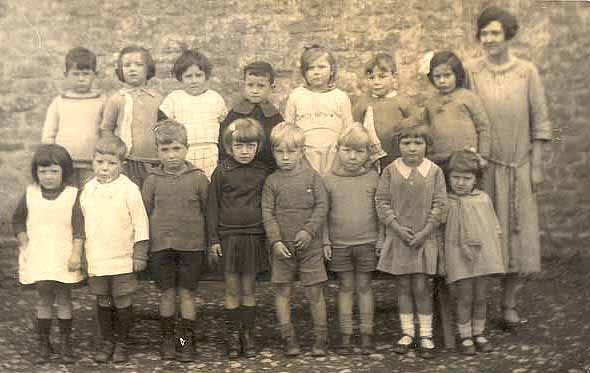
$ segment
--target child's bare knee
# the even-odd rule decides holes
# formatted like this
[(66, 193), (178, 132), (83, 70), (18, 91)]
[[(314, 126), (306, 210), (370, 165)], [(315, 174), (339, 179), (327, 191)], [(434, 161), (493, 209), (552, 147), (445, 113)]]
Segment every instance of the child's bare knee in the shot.
[(307, 297), (309, 301), (313, 303), (322, 301), (323, 299), (323, 293), (321, 285), (312, 285), (305, 288), (305, 292)]

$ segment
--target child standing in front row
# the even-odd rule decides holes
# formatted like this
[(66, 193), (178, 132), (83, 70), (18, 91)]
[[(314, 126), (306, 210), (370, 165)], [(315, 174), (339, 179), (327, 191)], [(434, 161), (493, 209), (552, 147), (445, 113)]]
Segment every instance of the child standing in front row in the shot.
[(213, 260), (223, 257), (226, 292), (225, 299), (227, 335), (227, 352), (229, 358), (237, 358), (242, 351), (246, 357), (253, 357), (256, 353), (253, 337), (256, 307), (255, 290), (255, 281), (257, 273), (267, 271), (269, 266), (261, 208), (261, 198), (263, 186), (269, 171), (265, 164), (255, 159), (264, 143), (264, 132), (260, 124), (251, 118), (242, 118), (234, 121), (224, 129), (222, 140), (224, 148), (231, 157), (222, 161), (213, 174), (209, 196), (208, 213), (209, 239), (211, 244), (210, 253)]
[(324, 241), (324, 254), (329, 263), (329, 269), (337, 273), (339, 281), (338, 308), (342, 340), (337, 352), (348, 355), (354, 350), (351, 341), (353, 326), (353, 310), (355, 289), (358, 297), (362, 354), (374, 354), (373, 335), (374, 301), (371, 285), (372, 273), (376, 268), (377, 259), (376, 247), (381, 247), (383, 242), (379, 242), (379, 225), (374, 201), (379, 175), (373, 167), (365, 167), (369, 156), (369, 137), (365, 129), (360, 124), (356, 123), (344, 131), (337, 142), (337, 157), (330, 174), (324, 178), (329, 200), (330, 209), (326, 226), (327, 237)]
[(35, 363), (44, 363), (48, 361), (51, 352), (50, 337), (53, 304), (57, 301), (57, 313), (61, 338), (61, 358), (63, 363), (74, 363), (70, 338), (72, 326), (72, 314), (71, 285), (82, 280), (83, 276), (80, 270), (81, 254), (84, 237), (84, 222), (78, 198), (78, 189), (69, 185), (68, 181), (73, 173), (72, 159), (64, 147), (54, 144), (47, 144), (38, 148), (32, 160), (32, 177), (35, 183), (28, 186), (14, 213), (12, 223), (19, 242), (19, 280), (21, 284), (35, 284), (38, 293), (37, 312), (37, 329), (39, 340), (39, 349), (35, 358)]
[(287, 357), (300, 354), (300, 349), (296, 341), (294, 329), (291, 320), (291, 298), (297, 273), (309, 301), (314, 327), (315, 342), (312, 351), (312, 356), (325, 356), (327, 346), (327, 322), (326, 305), (322, 285), (327, 279), (322, 250), (322, 227), (328, 212), (328, 202), (325, 187), (319, 174), (302, 159), (305, 143), (305, 134), (301, 128), (289, 123), (283, 122), (275, 127), (271, 134), (271, 146), (279, 169), (266, 179), (262, 196), (262, 210), (264, 225), (271, 250), (272, 282), (276, 287), (275, 299), (277, 316)]
[[(236, 119), (247, 117), (254, 119), (260, 123), (264, 130), (264, 143), (259, 145), (262, 147), (257, 152), (256, 159), (264, 162), (269, 169), (273, 171), (277, 168), (270, 146), (270, 134), (275, 125), (283, 121), (283, 117), (275, 106), (270, 102), (269, 97), (272, 92), (275, 85), (275, 73), (272, 66), (268, 62), (257, 61), (247, 65), (244, 69), (243, 74), (243, 97), (235, 104), (221, 124), (220, 132), (223, 133), (224, 129)], [(223, 146), (219, 149), (221, 154), (220, 159), (224, 159), (229, 157)]]
[(86, 48), (76, 47), (68, 52), (65, 59), (65, 75), (68, 86), (67, 90), (55, 98), (48, 108), (42, 134), (42, 143), (49, 144), (55, 143), (63, 146), (67, 149), (74, 161), (74, 182), (77, 187), (82, 187), (85, 182), (92, 177), (92, 159), (95, 145), (99, 135), (99, 126), (102, 120), (103, 109), (107, 98), (101, 91), (91, 90), (96, 73), (97, 62), (95, 54)]
[(220, 124), (227, 114), (226, 105), (221, 95), (207, 86), (212, 72), (212, 65), (206, 56), (197, 50), (186, 50), (176, 61), (172, 69), (172, 74), (184, 87), (170, 93), (161, 104), (160, 109), (166, 116), (179, 122), (186, 127), (188, 138), (188, 148), (187, 159), (196, 167), (204, 171), (209, 180), (217, 165), (219, 157), (218, 145)]
[(379, 159), (377, 165), (381, 171), (400, 156), (396, 137), (403, 126), (416, 121), (421, 117), (420, 111), (413, 101), (396, 91), (397, 67), (393, 56), (386, 53), (378, 53), (367, 64), (364, 72), (368, 89), (367, 96), (359, 98), (354, 104), (352, 110), (354, 120), (364, 124), (370, 134), (375, 132), (377, 139), (371, 138), (371, 160)]
[(102, 341), (101, 345), (97, 347), (94, 359), (98, 362), (106, 362), (112, 358), (112, 362), (124, 362), (128, 360), (126, 348), (128, 334), (132, 321), (132, 294), (137, 287), (137, 280), (134, 273), (145, 269), (147, 265), (147, 257), (149, 233), (149, 222), (138, 186), (121, 173), (127, 151), (125, 143), (119, 138), (111, 135), (100, 138), (96, 144), (93, 166), (95, 176), (85, 186), (80, 198), (80, 202), (85, 221), (85, 252), (89, 277), (88, 283), (90, 291), (97, 299), (97, 315)]
[(315, 45), (303, 51), (300, 63), (301, 73), (305, 80), (307, 86), (294, 89), (289, 95), (285, 110), (285, 121), (295, 124), (304, 130), (305, 138), (305, 156), (314, 169), (322, 176), (326, 175), (330, 170), (336, 154), (336, 142), (342, 130), (352, 124), (352, 117), (350, 100), (346, 93), (335, 87), (337, 67), (335, 58), (329, 51), (322, 47)]
[(382, 271), (396, 275), (398, 286), (398, 302), (402, 332), (402, 336), (394, 348), (397, 353), (404, 354), (415, 344), (414, 307), (415, 302), (420, 328), (418, 348), (421, 355), (425, 358), (431, 358), (435, 348), (432, 336), (433, 294), (430, 276), (436, 274), (438, 250), (435, 231), (444, 220), (445, 210), (447, 201), (445, 179), (441, 169), (425, 157), (427, 149), (432, 143), (430, 132), (427, 126), (421, 124), (405, 126), (400, 132), (398, 143), (401, 155), (384, 170), (379, 182), (375, 198), (377, 211), (380, 220), (386, 227), (386, 237), (377, 268)]
[(107, 100), (101, 125), (101, 133), (109, 135), (114, 134), (121, 138), (125, 144), (127, 149), (123, 166), (123, 173), (141, 188), (144, 181), (150, 169), (158, 165), (158, 160), (153, 131), (154, 126), (158, 119), (163, 117), (158, 108), (162, 100), (161, 95), (154, 90), (147, 87), (147, 82), (155, 76), (155, 64), (149, 51), (145, 48), (134, 46), (129, 46), (122, 49), (117, 59), (116, 74), (119, 80), (127, 86), (114, 94)]
[[(207, 201), (208, 181), (203, 172), (186, 161), (187, 145), (187, 132), (183, 125), (170, 119), (159, 122), (155, 130), (155, 138), (161, 167), (154, 169), (144, 182), (142, 193), (145, 206), (150, 219), (150, 268), (162, 293), (159, 306), (162, 334), (161, 357), (164, 361), (176, 359), (183, 362), (193, 361), (196, 315), (194, 293), (198, 283), (205, 251), (207, 246), (205, 213)], [(176, 319), (176, 299), (177, 293), (180, 299), (180, 307), (181, 321), (179, 334), (178, 353), (176, 353), (175, 323)]]
[(451, 192), (449, 196), (449, 208), (445, 228), (444, 259), (447, 282), (454, 285), (456, 293), (457, 315), (457, 324), (461, 340), (460, 350), (463, 354), (472, 355), (477, 351), (488, 352), (492, 350), (491, 344), (485, 336), (487, 297), (490, 275), (505, 272), (505, 265), (502, 252), (500, 226), (491, 201), (486, 193), (475, 188), (478, 176), (481, 172), (479, 155), (471, 151), (463, 150), (452, 153), (448, 166), (448, 176)]
[(433, 145), (429, 152), (429, 158), (447, 172), (446, 168), (451, 152), (474, 148), (484, 159), (489, 157), (490, 147), (490, 124), (482, 103), (478, 96), (471, 91), (466, 89), (466, 76), (462, 63), (454, 53), (447, 51), (435, 53), (431, 60), (428, 76), (432, 84), (438, 89), (439, 93), (427, 101), (425, 105), (425, 121), (432, 127)]

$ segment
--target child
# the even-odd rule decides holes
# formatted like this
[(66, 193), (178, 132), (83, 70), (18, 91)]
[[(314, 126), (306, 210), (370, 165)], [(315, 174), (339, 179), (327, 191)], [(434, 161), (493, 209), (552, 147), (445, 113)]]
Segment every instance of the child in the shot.
[(72, 159), (64, 147), (54, 144), (47, 144), (38, 148), (32, 160), (32, 177), (35, 183), (28, 186), (13, 215), (13, 226), (19, 242), (19, 280), (21, 284), (35, 284), (38, 292), (37, 315), (37, 329), (40, 346), (34, 363), (46, 363), (51, 353), (50, 336), (53, 303), (57, 301), (57, 313), (61, 338), (61, 358), (63, 363), (74, 363), (70, 338), (72, 325), (71, 285), (84, 279), (80, 269), (82, 247), (84, 238), (84, 222), (78, 198), (78, 189), (66, 183), (73, 172)]
[[(264, 130), (264, 141), (257, 153), (256, 159), (263, 162), (271, 170), (275, 170), (276, 166), (269, 143), (270, 133), (273, 127), (284, 120), (276, 107), (269, 101), (269, 97), (274, 87), (275, 73), (271, 65), (266, 62), (258, 61), (247, 65), (244, 69), (244, 96), (230, 111), (222, 123), (220, 132), (223, 133), (224, 129), (236, 119), (247, 117), (257, 120), (262, 126)], [(220, 147), (221, 159), (224, 159), (230, 156), (224, 151), (224, 147)]]
[(398, 138), (401, 157), (397, 159), (384, 170), (379, 182), (375, 198), (377, 211), (380, 221), (386, 225), (386, 237), (377, 268), (382, 271), (396, 275), (399, 288), (398, 298), (402, 335), (394, 349), (396, 353), (405, 354), (414, 344), (415, 336), (413, 303), (415, 303), (420, 327), (419, 351), (424, 358), (432, 357), (434, 346), (432, 335), (432, 287), (429, 276), (436, 274), (438, 250), (435, 234), (436, 228), (443, 222), (447, 196), (444, 176), (441, 169), (425, 157), (427, 149), (432, 143), (429, 127), (420, 124), (406, 126), (401, 130)]
[(126, 87), (115, 93), (107, 100), (101, 125), (102, 134), (115, 134), (123, 140), (127, 149), (126, 159), (123, 166), (123, 173), (135, 183), (141, 187), (150, 169), (157, 166), (158, 161), (156, 147), (153, 132), (154, 125), (162, 116), (158, 109), (162, 100), (161, 94), (147, 87), (147, 83), (155, 74), (155, 64), (149, 51), (145, 48), (134, 46), (129, 46), (122, 49), (117, 59), (116, 75), (121, 82), (125, 83)]
[(300, 63), (301, 73), (305, 80), (307, 86), (294, 89), (290, 94), (287, 101), (285, 112), (285, 120), (302, 128), (305, 134), (305, 156), (315, 170), (323, 176), (330, 171), (336, 152), (335, 145), (339, 136), (343, 129), (352, 124), (351, 102), (346, 94), (335, 87), (337, 68), (334, 56), (326, 49), (315, 44), (303, 52)]
[(203, 170), (209, 179), (217, 166), (219, 155), (218, 144), (220, 123), (225, 117), (227, 113), (226, 105), (222, 97), (215, 91), (208, 88), (208, 82), (211, 76), (212, 66), (206, 56), (195, 50), (186, 50), (176, 61), (172, 69), (172, 73), (177, 80), (182, 83), (183, 88), (170, 93), (161, 104), (160, 109), (166, 116), (185, 125), (188, 135), (188, 149), (187, 158), (194, 166)]
[(398, 93), (395, 89), (397, 78), (397, 68), (394, 58), (386, 53), (378, 53), (366, 65), (364, 73), (369, 90), (367, 96), (359, 98), (355, 103), (352, 110), (354, 120), (363, 123), (368, 130), (376, 132), (377, 140), (371, 142), (371, 159), (374, 160), (381, 155), (381, 159), (377, 164), (381, 171), (400, 156), (396, 137), (403, 125), (414, 122), (421, 117), (420, 111), (410, 99)]
[[(162, 293), (159, 308), (162, 333), (161, 358), (165, 360), (177, 359), (183, 362), (192, 362), (195, 339), (194, 333), (196, 313), (194, 300), (205, 250), (207, 246), (205, 216), (208, 187), (208, 181), (205, 175), (186, 160), (187, 148), (187, 132), (184, 126), (173, 120), (168, 119), (159, 123), (155, 130), (156, 143), (161, 167), (153, 169), (143, 184), (143, 200), (150, 219), (150, 266), (155, 279)], [(181, 317), (178, 355), (175, 350), (175, 340), (176, 298), (179, 294)]]
[(450, 186), (449, 207), (445, 229), (444, 256), (447, 282), (455, 285), (457, 310), (457, 324), (461, 340), (460, 350), (463, 354), (472, 355), (476, 353), (476, 349), (483, 352), (488, 352), (492, 350), (491, 344), (484, 335), (486, 316), (486, 299), (489, 275), (505, 272), (501, 243), (501, 233), (499, 224), (490, 199), (487, 194), (475, 188), (477, 177), (481, 172), (477, 153), (463, 150), (455, 152), (451, 155), (448, 167), (449, 173), (448, 178)]
[(254, 326), (256, 306), (255, 291), (255, 279), (257, 273), (267, 271), (269, 266), (261, 210), (261, 195), (265, 180), (269, 172), (267, 167), (255, 157), (264, 144), (264, 131), (260, 124), (251, 118), (241, 118), (236, 120), (226, 127), (223, 133), (222, 142), (226, 152), (230, 157), (221, 162), (213, 173), (208, 208), (208, 220), (212, 259), (224, 258), (224, 271), (226, 291), (225, 298), (228, 358), (238, 358), (241, 350), (246, 357), (254, 357), (256, 353), (252, 334)]
[(487, 115), (479, 97), (465, 88), (466, 77), (462, 63), (454, 53), (447, 51), (435, 53), (431, 60), (428, 76), (431, 82), (438, 90), (439, 94), (428, 100), (425, 105), (425, 117), (433, 132), (433, 145), (429, 152), (429, 157), (445, 171), (451, 152), (472, 148), (481, 154), (483, 158), (489, 157), (490, 147), (490, 125)]
[(65, 147), (72, 156), (74, 163), (74, 182), (77, 187), (81, 187), (92, 175), (92, 158), (95, 145), (99, 135), (99, 126), (102, 119), (102, 113), (106, 100), (106, 96), (102, 92), (91, 90), (96, 73), (96, 55), (86, 48), (76, 47), (68, 52), (65, 59), (65, 75), (68, 89), (54, 99), (48, 108), (42, 134), (42, 144), (59, 144)]
[(105, 362), (112, 358), (112, 362), (124, 362), (128, 360), (126, 348), (127, 338), (133, 317), (131, 296), (138, 284), (134, 272), (143, 271), (147, 264), (147, 256), (149, 233), (149, 223), (138, 186), (121, 174), (122, 164), (127, 153), (126, 145), (120, 138), (111, 135), (100, 138), (96, 145), (93, 165), (95, 176), (85, 186), (80, 198), (80, 202), (85, 220), (85, 252), (89, 277), (89, 289), (97, 299), (97, 317), (103, 343), (97, 349), (94, 359), (98, 362)]
[(337, 141), (337, 157), (330, 174), (324, 178), (329, 200), (330, 209), (326, 229), (328, 236), (324, 243), (324, 254), (329, 263), (329, 269), (337, 273), (339, 278), (338, 309), (342, 339), (338, 352), (342, 354), (350, 354), (353, 350), (351, 340), (353, 325), (352, 315), (353, 311), (353, 298), (356, 287), (359, 305), (362, 354), (370, 354), (375, 352), (372, 338), (373, 334), (374, 300), (371, 285), (372, 272), (376, 269), (377, 258), (376, 253), (376, 246), (381, 246), (378, 242), (379, 226), (374, 199), (379, 177), (378, 173), (372, 168), (366, 168), (365, 165), (369, 157), (369, 137), (365, 129), (360, 124), (356, 123), (344, 131)]
[(325, 187), (318, 173), (314, 170), (302, 159), (305, 143), (304, 130), (297, 126), (284, 122), (275, 127), (271, 133), (271, 145), (276, 162), (279, 169), (266, 179), (262, 196), (262, 211), (265, 229), (271, 250), (272, 282), (276, 287), (276, 311), (287, 356), (294, 356), (300, 353), (291, 321), (291, 296), (296, 275), (298, 275), (309, 301), (314, 327), (315, 340), (312, 351), (312, 356), (322, 356), (326, 355), (327, 335), (327, 323), (326, 306), (322, 284), (327, 278), (323, 260), (321, 237), (322, 225), (326, 218), (328, 210), (328, 203)]

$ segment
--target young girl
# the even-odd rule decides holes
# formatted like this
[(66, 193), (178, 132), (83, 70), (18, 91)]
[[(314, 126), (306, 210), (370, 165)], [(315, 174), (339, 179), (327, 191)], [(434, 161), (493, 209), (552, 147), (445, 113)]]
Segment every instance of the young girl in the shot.
[(82, 280), (81, 266), (81, 253), (84, 237), (83, 218), (76, 188), (67, 184), (73, 173), (73, 162), (65, 148), (54, 143), (40, 146), (32, 159), (32, 177), (35, 183), (28, 186), (14, 213), (13, 220), (13, 227), (19, 241), (19, 280), (21, 284), (35, 284), (38, 292), (37, 315), (37, 329), (40, 343), (35, 362), (44, 363), (48, 361), (51, 350), (50, 337), (53, 304), (57, 301), (57, 313), (61, 338), (61, 358), (64, 363), (74, 363), (70, 338), (72, 323), (71, 285)]
[(380, 179), (375, 197), (378, 217), (386, 227), (386, 238), (377, 268), (397, 276), (399, 292), (398, 298), (402, 335), (395, 348), (396, 353), (405, 354), (414, 344), (415, 335), (413, 306), (415, 302), (420, 328), (420, 341), (417, 347), (424, 358), (430, 358), (434, 350), (432, 335), (432, 287), (429, 276), (436, 274), (438, 249), (435, 234), (436, 227), (443, 222), (447, 197), (444, 176), (441, 169), (425, 157), (427, 147), (432, 144), (429, 128), (424, 125), (410, 125), (401, 129), (398, 141), (401, 157), (386, 167)]
[(481, 172), (477, 153), (465, 150), (453, 153), (448, 164), (450, 189), (449, 206), (445, 229), (444, 257), (447, 282), (455, 285), (457, 310), (457, 324), (461, 340), (460, 351), (467, 355), (474, 355), (476, 351), (489, 352), (492, 348), (484, 334), (486, 318), (486, 299), (489, 275), (505, 271), (502, 254), (500, 226), (490, 199), (487, 194), (475, 188), (477, 177)]
[(177, 59), (171, 72), (184, 88), (171, 92), (164, 100), (160, 108), (165, 115), (185, 125), (188, 135), (188, 149), (187, 158), (194, 166), (203, 170), (209, 179), (217, 165), (219, 154), (218, 144), (220, 123), (227, 114), (226, 104), (221, 96), (215, 91), (207, 87), (212, 71), (212, 66), (206, 56), (195, 50), (187, 50)]
[(452, 152), (472, 148), (481, 154), (483, 158), (488, 158), (490, 151), (490, 125), (487, 115), (479, 97), (465, 88), (466, 84), (466, 76), (462, 63), (454, 53), (447, 51), (435, 53), (431, 60), (428, 76), (432, 84), (438, 89), (439, 93), (427, 101), (425, 105), (425, 115), (427, 123), (432, 127), (433, 135), (433, 145), (429, 152), (429, 158), (444, 169)]
[(340, 134), (344, 128), (352, 124), (351, 102), (346, 94), (335, 87), (337, 68), (334, 56), (324, 48), (317, 45), (314, 45), (304, 51), (301, 57), (300, 67), (307, 86), (294, 89), (288, 97), (285, 112), (285, 120), (295, 124), (303, 129), (305, 133), (305, 156), (315, 170), (323, 176), (330, 171), (336, 152), (335, 145)]
[(115, 93), (109, 98), (106, 104), (101, 125), (102, 132), (119, 136), (127, 146), (127, 153), (123, 173), (141, 188), (149, 170), (158, 164), (158, 160), (153, 130), (155, 124), (162, 116), (158, 109), (162, 100), (161, 95), (154, 90), (148, 88), (147, 83), (155, 74), (155, 64), (149, 51), (145, 48), (134, 46), (129, 46), (122, 49), (118, 56), (116, 74), (119, 80), (127, 86)]
[(238, 358), (241, 350), (246, 357), (253, 357), (256, 353), (252, 334), (255, 320), (255, 279), (257, 273), (268, 270), (269, 266), (261, 208), (261, 194), (268, 171), (263, 162), (254, 159), (260, 149), (264, 138), (264, 132), (260, 124), (251, 118), (242, 118), (234, 121), (224, 130), (222, 141), (229, 158), (223, 160), (213, 173), (209, 194), (207, 220), (210, 245), (210, 254), (213, 260), (223, 257), (226, 289), (225, 298), (228, 358)]

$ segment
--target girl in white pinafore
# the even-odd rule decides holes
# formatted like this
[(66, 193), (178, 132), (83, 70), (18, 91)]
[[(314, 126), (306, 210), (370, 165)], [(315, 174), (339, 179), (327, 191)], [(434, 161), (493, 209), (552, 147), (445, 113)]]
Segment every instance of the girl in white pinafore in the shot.
[(83, 278), (81, 270), (81, 253), (84, 236), (83, 219), (78, 197), (78, 189), (67, 184), (73, 173), (72, 159), (64, 147), (54, 144), (47, 144), (40, 147), (34, 155), (32, 163), (32, 176), (35, 183), (28, 186), (13, 215), (13, 227), (19, 241), (19, 280), (22, 285), (35, 284), (38, 293), (37, 314), (37, 330), (39, 335), (40, 347), (35, 356), (35, 362), (43, 363), (48, 360), (51, 349), (49, 337), (51, 327), (53, 303), (57, 302), (57, 313), (61, 337), (60, 352), (63, 363), (74, 363), (70, 339), (72, 319), (71, 284), (80, 282)]

